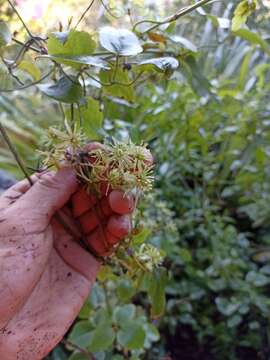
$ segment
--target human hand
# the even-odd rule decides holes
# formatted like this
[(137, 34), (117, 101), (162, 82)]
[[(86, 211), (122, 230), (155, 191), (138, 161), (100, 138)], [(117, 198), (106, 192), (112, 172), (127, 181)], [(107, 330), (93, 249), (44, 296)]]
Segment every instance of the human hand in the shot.
[[(79, 237), (82, 230), (86, 241), (97, 254), (103, 255), (109, 253), (114, 245), (127, 235), (130, 230), (130, 220), (129, 215), (117, 215), (111, 210), (116, 206), (119, 196), (114, 196), (113, 192), (100, 200), (88, 195), (79, 187), (74, 172), (68, 168), (64, 168), (55, 174), (50, 172), (33, 177), (34, 184), (31, 188), (26, 179), (18, 183), (0, 196), (0, 330), (0, 348), (1, 360), (39, 360), (46, 356), (51, 350), (62, 338), (76, 317), (87, 296), (94, 282), (99, 265), (98, 261), (88, 252), (79, 245), (75, 233)], [(72, 231), (67, 231), (59, 222), (57, 212)], [(126, 213), (130, 213), (133, 209), (133, 201), (129, 198)]]

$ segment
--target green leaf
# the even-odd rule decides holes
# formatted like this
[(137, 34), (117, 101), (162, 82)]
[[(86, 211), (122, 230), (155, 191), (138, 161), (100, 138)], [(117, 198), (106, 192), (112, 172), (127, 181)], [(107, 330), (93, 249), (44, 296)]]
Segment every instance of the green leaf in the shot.
[(246, 23), (247, 19), (256, 9), (257, 4), (257, 0), (244, 0), (239, 3), (236, 8), (234, 12), (234, 15), (232, 21), (232, 31), (238, 31), (242, 25)]
[(0, 22), (0, 47), (4, 46), (10, 43), (12, 39), (12, 36), (10, 31), (8, 27), (5, 22), (1, 21)]
[(193, 52), (197, 52), (198, 50), (195, 44), (194, 44), (189, 40), (183, 37), (178, 35), (175, 35), (170, 37), (171, 40), (176, 43), (179, 43), (185, 47), (183, 48), (185, 48)]
[(77, 316), (81, 319), (88, 319), (90, 314), (90, 312), (92, 308), (91, 304), (90, 303), (88, 297), (80, 311), (79, 315)]
[(261, 38), (259, 34), (256, 33), (246, 29), (241, 29), (239, 30), (234, 32), (234, 35), (237, 36), (241, 37), (241, 38), (246, 40), (252, 44), (258, 45), (262, 47), (263, 50), (268, 51), (268, 45), (266, 41)]
[(128, 305), (120, 306), (122, 307), (119, 306), (114, 309), (113, 316), (113, 320), (117, 325), (122, 326), (123, 326), (124, 323), (131, 320), (135, 317), (136, 309), (135, 305), (131, 304), (126, 304)]
[(99, 351), (108, 349), (113, 343), (115, 339), (115, 333), (110, 322), (105, 322), (101, 321), (98, 325), (96, 329), (92, 332), (90, 342), (87, 348), (92, 352), (97, 352)]
[(120, 345), (126, 349), (133, 350), (135, 349), (139, 349), (143, 347), (145, 338), (145, 332), (143, 326), (135, 321), (128, 321), (130, 322), (125, 322), (125, 323), (118, 332), (117, 335), (117, 340)]
[(79, 65), (81, 66), (86, 65), (93, 66), (104, 69), (110, 69), (110, 68), (106, 62), (101, 58), (97, 56), (83, 55), (78, 56), (58, 55), (42, 55), (41, 58), (48, 58), (54, 60), (59, 63), (63, 63), (67, 64), (71, 66), (75, 66)]
[(87, 321), (83, 320), (85, 321), (80, 321), (76, 323), (69, 335), (68, 339), (73, 343), (83, 348), (85, 348), (89, 345), (91, 336), (93, 330), (93, 326)]
[(167, 273), (165, 268), (160, 268), (151, 274), (151, 280), (148, 292), (151, 302), (151, 317), (153, 318), (157, 318), (161, 316), (163, 314), (165, 306), (165, 288), (167, 280)]
[[(129, 85), (131, 81), (129, 77), (128, 72), (120, 68), (119, 67), (115, 73), (114, 69), (108, 70), (110, 71), (101, 70), (100, 74), (100, 78), (101, 82), (106, 85), (105, 86), (103, 86), (103, 91), (105, 95), (111, 95), (111, 96), (125, 99), (130, 102), (134, 102), (135, 100), (135, 96), (134, 89), (132, 85)], [(115, 84), (111, 85), (107, 85), (105, 84), (109, 84), (114, 82), (118, 82)]]
[(86, 355), (82, 353), (74, 353), (67, 359), (70, 360), (89, 360), (89, 357)]
[(253, 53), (253, 49), (250, 49), (252, 50), (248, 51), (243, 60), (240, 70), (239, 79), (238, 83), (239, 89), (244, 90), (244, 89), (246, 82), (247, 77), (249, 73), (249, 66), (251, 57)]
[(117, 55), (125, 56), (129, 56), (136, 55), (142, 52), (143, 50), (137, 37), (134, 33), (128, 30), (124, 29), (118, 29), (111, 27), (105, 27), (100, 30), (99, 39), (100, 43), (105, 49)]
[(139, 245), (145, 242), (147, 238), (151, 235), (152, 231), (152, 230), (147, 228), (143, 228), (138, 234), (134, 235), (133, 234), (132, 240), (132, 244), (137, 245)]
[(179, 64), (178, 60), (172, 57), (164, 57), (160, 58), (154, 58), (146, 60), (143, 61), (139, 63), (139, 66), (143, 66), (143, 68), (148, 69), (153, 69), (153, 68), (160, 72), (164, 72), (164, 73), (169, 75), (175, 70), (178, 68)]
[(38, 67), (32, 62), (27, 60), (23, 60), (19, 63), (18, 67), (19, 69), (24, 71), (26, 72), (31, 76), (33, 80), (37, 81), (40, 79), (41, 75), (41, 73)]
[(61, 58), (77, 56), (91, 55), (95, 50), (96, 44), (89, 33), (82, 31), (71, 30), (73, 31), (63, 33), (59, 32), (54, 32), (49, 34), (48, 45), (48, 51), (49, 55), (59, 56), (58, 61), (64, 64), (77, 68), (81, 66), (80, 62), (72, 61), (61, 60)]
[(83, 122), (82, 125), (84, 131), (86, 136), (90, 139), (99, 139), (100, 137), (99, 132), (102, 127), (103, 121), (103, 113), (100, 107), (100, 102), (90, 97), (89, 97), (85, 100), (87, 100), (86, 104), (84, 104), (80, 106), (80, 110)]
[(126, 302), (130, 300), (135, 293), (136, 292), (134, 287), (129, 279), (122, 279), (118, 282), (116, 292), (117, 290), (117, 295), (122, 302)]
[(73, 76), (68, 77), (64, 77), (60, 78), (57, 83), (53, 84), (45, 84), (37, 85), (40, 91), (49, 97), (50, 97), (58, 101), (66, 103), (79, 103), (79, 102), (83, 95), (83, 90), (80, 84), (77, 79)]

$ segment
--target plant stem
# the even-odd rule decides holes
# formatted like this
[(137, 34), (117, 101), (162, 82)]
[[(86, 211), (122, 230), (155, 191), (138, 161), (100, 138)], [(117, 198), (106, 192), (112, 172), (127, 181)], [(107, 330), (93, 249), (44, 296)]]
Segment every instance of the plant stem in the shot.
[(133, 27), (133, 31), (135, 31), (136, 27), (141, 24), (146, 23), (154, 23), (154, 25), (150, 27), (141, 33), (146, 33), (150, 32), (154, 30), (160, 26), (177, 20), (179, 18), (186, 15), (187, 14), (200, 7), (207, 4), (208, 3), (215, 1), (216, 0), (201, 0), (196, 3), (190, 6), (185, 7), (179, 10), (177, 13), (170, 16), (162, 21), (146, 20), (142, 20), (137, 22)]
[(51, 75), (51, 74), (54, 70), (54, 68), (52, 69), (46, 74), (38, 80), (29, 84), (23, 86), (19, 88), (13, 89), (0, 89), (0, 93), (3, 92), (9, 93), (12, 92), (20, 90), (23, 90), (35, 85), (39, 84), (42, 81)]
[(86, 14), (91, 8), (95, 1), (96, 0), (92, 0), (88, 7), (87, 7), (79, 19), (74, 28), (75, 31), (76, 29), (81, 22), (84, 18)]
[(21, 16), (17, 10), (14, 5), (13, 5), (11, 0), (8, 0), (9, 5), (11, 6), (13, 10), (16, 14), (20, 20), (23, 25), (23, 26), (27, 32), (30, 37), (33, 38), (33, 36), (31, 32), (25, 23)]
[(31, 187), (33, 184), (33, 182), (30, 177), (22, 161), (19, 156), (18, 152), (17, 151), (13, 145), (4, 127), (0, 121), (0, 131), (9, 149), (12, 153), (19, 167), (27, 179)]

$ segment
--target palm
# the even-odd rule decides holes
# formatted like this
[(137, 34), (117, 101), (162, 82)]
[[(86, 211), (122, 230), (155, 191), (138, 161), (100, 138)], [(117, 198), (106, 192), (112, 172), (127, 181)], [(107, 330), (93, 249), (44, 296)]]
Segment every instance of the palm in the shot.
[[(64, 189), (61, 182), (59, 188), (54, 184), (55, 180), (50, 176), (45, 187), (35, 185), (30, 190), (28, 185), (19, 184), (8, 190), (0, 200), (0, 258), (2, 269), (0, 273), (0, 327), (2, 335), (0, 333), (0, 346), (1, 360), (35, 360), (42, 359), (61, 339), (74, 320), (88, 295), (95, 278), (99, 263), (87, 251), (82, 248), (71, 234), (79, 232), (79, 222), (89, 244), (102, 244), (102, 241), (96, 241), (97, 235), (101, 237), (101, 223), (97, 225), (94, 220), (92, 204), (78, 216), (77, 210), (81, 211), (82, 198), (79, 191), (75, 193), (72, 199), (73, 205), (73, 214), (69, 208), (63, 206), (77, 187), (74, 178)], [(61, 217), (73, 232), (67, 232), (54, 215), (58, 208), (62, 209)], [(101, 220), (104, 234), (111, 214), (107, 213)], [(34, 198), (41, 195), (43, 202), (39, 202), (39, 207), (33, 207)], [(48, 192), (48, 185), (51, 186), (48, 199), (42, 192)], [(95, 249), (104, 253), (105, 249), (99, 246)], [(122, 231), (123, 226), (122, 215), (119, 219)], [(54, 177), (64, 177), (62, 173)]]

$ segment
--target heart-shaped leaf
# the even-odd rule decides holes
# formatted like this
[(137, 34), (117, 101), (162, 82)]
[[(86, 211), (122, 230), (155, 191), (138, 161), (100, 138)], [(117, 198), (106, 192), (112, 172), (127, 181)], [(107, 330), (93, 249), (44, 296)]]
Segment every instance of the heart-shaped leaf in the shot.
[(5, 22), (1, 21), (0, 22), (0, 47), (4, 46), (11, 42), (12, 37), (9, 29)]
[(83, 95), (83, 91), (82, 87), (76, 78), (72, 76), (68, 77), (62, 77), (57, 83), (53, 84), (45, 84), (37, 85), (41, 92), (42, 92), (49, 97), (50, 97), (58, 101), (66, 103), (78, 103), (82, 97)]
[(136, 55), (142, 52), (143, 50), (137, 37), (134, 33), (128, 30), (124, 29), (116, 29), (112, 27), (105, 27), (101, 29), (99, 36), (100, 44), (107, 50), (115, 54), (123, 56), (129, 56)]

